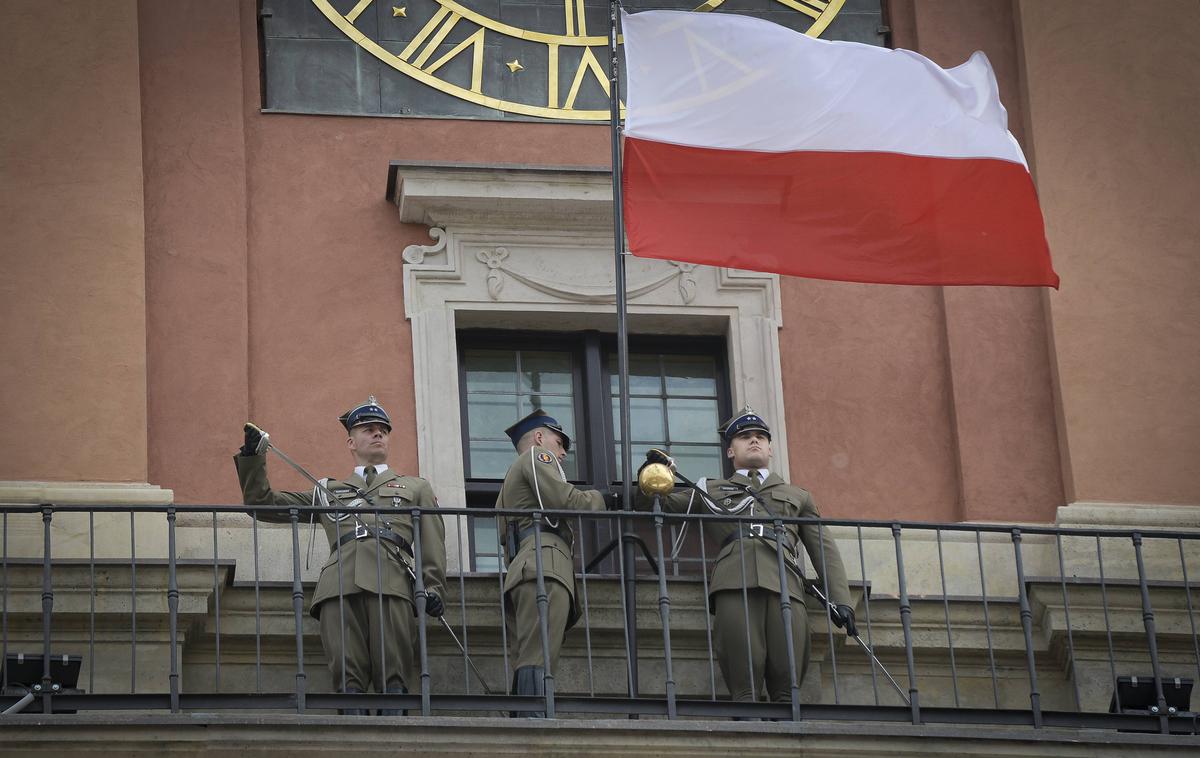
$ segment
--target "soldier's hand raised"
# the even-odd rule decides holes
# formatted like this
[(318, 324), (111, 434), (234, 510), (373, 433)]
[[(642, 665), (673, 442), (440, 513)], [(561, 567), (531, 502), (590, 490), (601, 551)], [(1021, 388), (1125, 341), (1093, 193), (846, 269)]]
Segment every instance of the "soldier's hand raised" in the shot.
[(265, 453), (269, 443), (269, 435), (264, 431), (252, 423), (248, 422), (244, 426), (244, 443), (240, 451), (240, 455), (245, 456), (251, 456)]

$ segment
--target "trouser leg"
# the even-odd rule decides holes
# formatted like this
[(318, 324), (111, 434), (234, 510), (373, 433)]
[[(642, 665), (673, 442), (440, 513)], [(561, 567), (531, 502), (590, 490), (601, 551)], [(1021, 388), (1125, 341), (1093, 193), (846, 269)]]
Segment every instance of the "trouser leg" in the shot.
[(367, 691), (371, 680), (370, 659), (368, 648), (368, 622), (367, 609), (361, 604), (362, 593), (351, 593), (343, 597), (340, 606), (337, 599), (327, 600), (320, 605), (318, 617), (322, 646), (327, 657), (333, 683), (336, 688), (345, 690)]
[[(764, 619), (766, 655), (765, 669), (766, 685), (770, 700), (777, 702), (791, 702), (791, 678), (788, 660), (786, 634), (778, 595), (770, 593), (766, 606)], [(791, 618), (793, 651), (798, 684), (802, 684), (808, 666), (810, 649), (806, 609), (803, 601), (792, 597), (791, 602)]]
[[(513, 609), (513, 624), (517, 650), (514, 668), (533, 667), (543, 668), (545, 664), (541, 635), (536, 582), (528, 581), (516, 586), (509, 594)], [(569, 591), (559, 582), (547, 579), (545, 583), (548, 598), (547, 617), (549, 655), (551, 671), (555, 670), (560, 649), (565, 635), (571, 600)]]
[(371, 679), (377, 692), (384, 692), (407, 686), (410, 692), (419, 688), (419, 667), (416, 661), (416, 623), (411, 604), (406, 600), (398, 597), (383, 595), (381, 604), (379, 595), (364, 593), (370, 648), (370, 661)]
[(763, 617), (768, 593), (762, 590), (752, 589), (747, 591), (745, 601), (741, 590), (718, 591), (714, 596), (714, 626), (715, 648), (721, 670), (733, 701), (752, 701), (763, 692), (762, 684), (766, 657), (766, 644)]
[[(343, 596), (341, 604), (336, 598), (323, 602), (318, 609), (318, 621), (323, 649), (327, 658), (333, 684), (340, 691), (347, 693), (359, 693), (367, 691), (370, 678), (370, 668), (366, 630), (367, 619), (365, 610), (358, 601), (359, 593)], [(362, 709), (340, 709), (342, 715), (367, 715), (367, 711)]]
[[(365, 605), (367, 610), (371, 656), (371, 676), (376, 692), (399, 694), (418, 690), (420, 686), (419, 666), (416, 660), (416, 621), (412, 611), (412, 605), (405, 599), (386, 595), (382, 597), (382, 605), (378, 595), (366, 595)], [(381, 709), (378, 714), (386, 716), (404, 715), (401, 709)]]

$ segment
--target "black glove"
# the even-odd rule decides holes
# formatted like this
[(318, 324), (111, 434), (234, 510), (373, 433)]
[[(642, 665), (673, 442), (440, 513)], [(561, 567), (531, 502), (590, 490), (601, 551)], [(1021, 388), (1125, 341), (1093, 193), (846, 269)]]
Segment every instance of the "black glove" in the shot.
[(673, 469), (675, 464), (674, 460), (665, 452), (656, 448), (652, 448), (647, 451), (646, 460), (646, 464), (656, 463), (660, 463)]
[(848, 636), (855, 636), (858, 634), (855, 622), (855, 617), (853, 609), (848, 605), (840, 604), (832, 609), (831, 616), (833, 622), (837, 627), (845, 629)]
[(244, 443), (239, 452), (241, 456), (253, 456), (259, 453), (258, 448), (264, 437), (264, 433), (256, 426), (248, 422), (244, 427)]
[(425, 610), (428, 615), (435, 618), (440, 618), (444, 612), (444, 604), (438, 594), (430, 590), (426, 590), (426, 603)]
[(647, 451), (645, 460), (637, 470), (635, 480), (639, 479), (642, 472), (646, 467), (652, 464), (663, 464), (674, 470), (674, 460), (663, 451), (656, 448), (652, 448)]
[(607, 510), (620, 510), (622, 495), (620, 491), (613, 491), (604, 494), (603, 497), (605, 505)]

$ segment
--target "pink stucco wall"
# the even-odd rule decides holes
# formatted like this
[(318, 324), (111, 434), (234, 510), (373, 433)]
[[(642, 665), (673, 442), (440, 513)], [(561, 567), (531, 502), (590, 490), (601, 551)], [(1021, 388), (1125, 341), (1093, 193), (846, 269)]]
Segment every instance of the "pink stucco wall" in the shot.
[(1068, 500), (1200, 504), (1200, 234), (1200, 144), (1194, 136), (1200, 117), (1200, 49), (1194, 33), (1200, 26), (1200, 3), (1032, 2), (1020, 1), (1019, 36), (1027, 95), (1027, 133), (1051, 247), (1064, 286), (1048, 296), (1049, 330), (1059, 391), (1059, 426)]
[(0, 92), (5, 114), (0, 120), (0, 216), (2, 220), (0, 304), (0, 479), (142, 481), (147, 479), (144, 211), (143, 207), (139, 59), (136, 6), (133, 1), (44, 3), (30, 0), (0, 3), (0, 49), (5, 57)]

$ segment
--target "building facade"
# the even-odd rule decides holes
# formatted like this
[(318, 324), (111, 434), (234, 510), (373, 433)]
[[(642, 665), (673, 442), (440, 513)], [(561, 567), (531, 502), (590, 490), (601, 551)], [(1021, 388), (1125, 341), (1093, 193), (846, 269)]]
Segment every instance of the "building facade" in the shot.
[[(579, 442), (567, 466), (572, 479), (603, 488), (621, 480), (613, 423), (615, 324), (609, 127), (593, 113), (604, 108), (601, 47), (560, 41), (605, 33), (606, 7), (576, 3), (413, 4), (327, 1), (15, 2), (0, 7), (0, 44), (5, 61), (0, 198), (5, 227), (0, 380), (0, 503), (179, 505), (183, 557), (219, 528), (230, 550), (250, 550), (249, 519), (200, 507), (241, 502), (231, 459), (248, 418), (320, 477), (350, 468), (336, 415), (373, 394), (392, 413), (392, 465), (430, 479), (443, 507), (491, 507), (510, 452), (500, 430), (538, 404), (565, 419)], [(1200, 154), (1195, 143), (1200, 52), (1193, 39), (1200, 12), (1195, 3), (1040, 2), (1032, 0), (843, 2), (746, 6), (815, 34), (916, 50), (948, 68), (982, 49), (993, 63), (1012, 130), (1030, 160), (1062, 289), (898, 287), (829, 282), (628, 258), (634, 449), (668, 443), (693, 477), (717, 473), (723, 461), (715, 424), (748, 403), (772, 420), (779, 471), (809, 489), (830, 519), (1189, 528), (1200, 526), (1200, 221)], [(96, 516), (96, 557), (164, 557), (167, 537), (149, 514)], [(489, 519), (452, 519), (450, 570), (493, 577), (499, 557)], [(5, 522), (6, 557), (41, 557), (42, 520), (14, 515)], [(264, 534), (263, 579), (290, 580), (289, 535)], [(88, 557), (84, 521), (55, 521), (56, 558)], [(277, 487), (306, 490), (302, 477), (272, 462)]]

